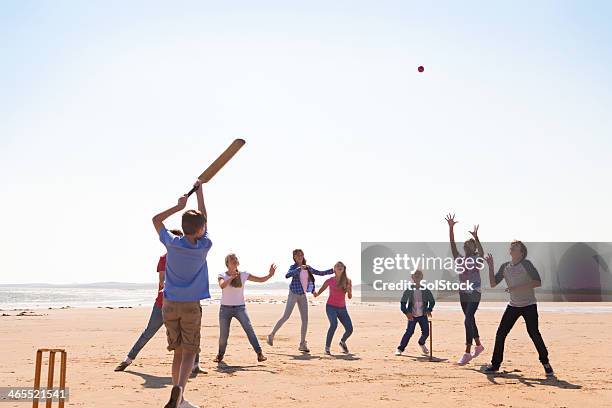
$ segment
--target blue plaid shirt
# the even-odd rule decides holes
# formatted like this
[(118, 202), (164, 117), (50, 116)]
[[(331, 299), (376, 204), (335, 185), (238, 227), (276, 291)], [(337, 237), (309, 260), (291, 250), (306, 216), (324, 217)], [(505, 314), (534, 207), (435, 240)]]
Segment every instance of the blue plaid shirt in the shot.
[[(286, 278), (292, 278), (290, 285), (290, 291), (296, 294), (300, 295), (305, 294), (300, 280), (300, 275), (301, 267), (295, 263), (289, 268), (287, 275), (286, 273)], [(324, 271), (319, 271), (311, 267), (308, 267), (308, 270), (314, 275), (322, 276), (329, 275), (334, 273), (333, 269), (329, 269)], [(311, 293), (314, 291), (315, 287), (313, 282), (309, 280), (307, 288), (307, 292)]]

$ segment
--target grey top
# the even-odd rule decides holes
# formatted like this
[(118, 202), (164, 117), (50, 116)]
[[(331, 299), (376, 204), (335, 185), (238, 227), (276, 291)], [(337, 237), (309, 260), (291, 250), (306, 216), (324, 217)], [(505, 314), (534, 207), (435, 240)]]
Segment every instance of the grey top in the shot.
[[(509, 288), (525, 285), (533, 281), (541, 281), (540, 275), (532, 263), (528, 259), (524, 259), (515, 265), (510, 262), (503, 263), (495, 276), (495, 281), (498, 285), (504, 278)], [(534, 288), (522, 288), (524, 289), (510, 291), (510, 300), (509, 305), (515, 307), (523, 307), (532, 305), (537, 303)]]

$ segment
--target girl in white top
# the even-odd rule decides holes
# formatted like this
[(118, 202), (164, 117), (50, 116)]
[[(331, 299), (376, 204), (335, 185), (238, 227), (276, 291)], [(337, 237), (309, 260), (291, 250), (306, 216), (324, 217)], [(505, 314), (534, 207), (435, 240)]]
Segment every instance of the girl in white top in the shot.
[(218, 281), (222, 291), (221, 304), (219, 314), (220, 337), (219, 338), (219, 350), (214, 362), (222, 362), (226, 350), (230, 329), (231, 319), (235, 318), (239, 321), (258, 357), (258, 361), (261, 362), (266, 360), (252, 326), (245, 307), (244, 288), (245, 281), (263, 282), (268, 281), (274, 274), (277, 267), (273, 264), (271, 265), (267, 276), (262, 277), (254, 276), (246, 272), (242, 272), (238, 271), (239, 262), (237, 256), (233, 253), (226, 256), (225, 261), (227, 272), (218, 275)]

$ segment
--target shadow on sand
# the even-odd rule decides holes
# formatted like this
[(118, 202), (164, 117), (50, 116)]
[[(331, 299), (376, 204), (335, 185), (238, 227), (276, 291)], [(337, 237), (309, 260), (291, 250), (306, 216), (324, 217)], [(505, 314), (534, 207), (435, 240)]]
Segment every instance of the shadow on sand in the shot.
[(447, 359), (435, 357), (432, 357), (430, 361), (429, 356), (420, 356), (406, 355), (402, 355), (401, 357), (414, 359), (412, 360), (416, 361), (423, 362), (445, 362), (449, 360)]
[(222, 362), (217, 363), (217, 367), (214, 369), (218, 372), (226, 374), (234, 374), (237, 372), (265, 372), (273, 374), (277, 374), (277, 372), (273, 370), (267, 369), (265, 365), (247, 365), (243, 366), (239, 365), (229, 365), (222, 361)]
[(345, 354), (333, 354), (330, 356), (336, 359), (350, 361), (354, 361), (361, 360), (361, 358), (352, 353), (349, 353)]
[(276, 353), (268, 352), (268, 355), (271, 355), (288, 357), (294, 360), (304, 361), (315, 360), (321, 360), (322, 358), (321, 356), (313, 355), (309, 353), (290, 354)]
[(139, 376), (144, 380), (143, 387), (147, 388), (158, 389), (167, 387), (172, 385), (172, 377), (164, 377), (156, 376), (135, 371), (131, 370), (126, 370), (123, 372), (133, 375)]
[(555, 376), (540, 378), (532, 378), (526, 377), (520, 374), (520, 370), (506, 371), (501, 371), (497, 373), (485, 373), (483, 371), (486, 366), (481, 366), (480, 370), (476, 369), (472, 369), (470, 370), (475, 371), (487, 376), (487, 379), (493, 384), (500, 384), (494, 379), (499, 378), (515, 380), (529, 387), (533, 387), (537, 385), (551, 386), (563, 389), (581, 389), (582, 385), (573, 384), (559, 379)]

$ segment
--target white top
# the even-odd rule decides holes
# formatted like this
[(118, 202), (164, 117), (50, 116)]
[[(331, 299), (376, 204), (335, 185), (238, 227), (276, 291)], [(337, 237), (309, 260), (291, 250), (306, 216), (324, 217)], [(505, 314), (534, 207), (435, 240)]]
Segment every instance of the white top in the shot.
[[(238, 288), (232, 286), (231, 283), (222, 289), (221, 305), (232, 306), (237, 306), (245, 304), (244, 291), (244, 286), (250, 274), (246, 272), (240, 272), (240, 277), (242, 284), (242, 286)], [(219, 278), (226, 280), (230, 279), (230, 275), (223, 273), (218, 275)]]
[(413, 306), (412, 315), (415, 317), (419, 317), (423, 315), (423, 306), (422, 293), (420, 289), (416, 289), (414, 292), (413, 297)]

